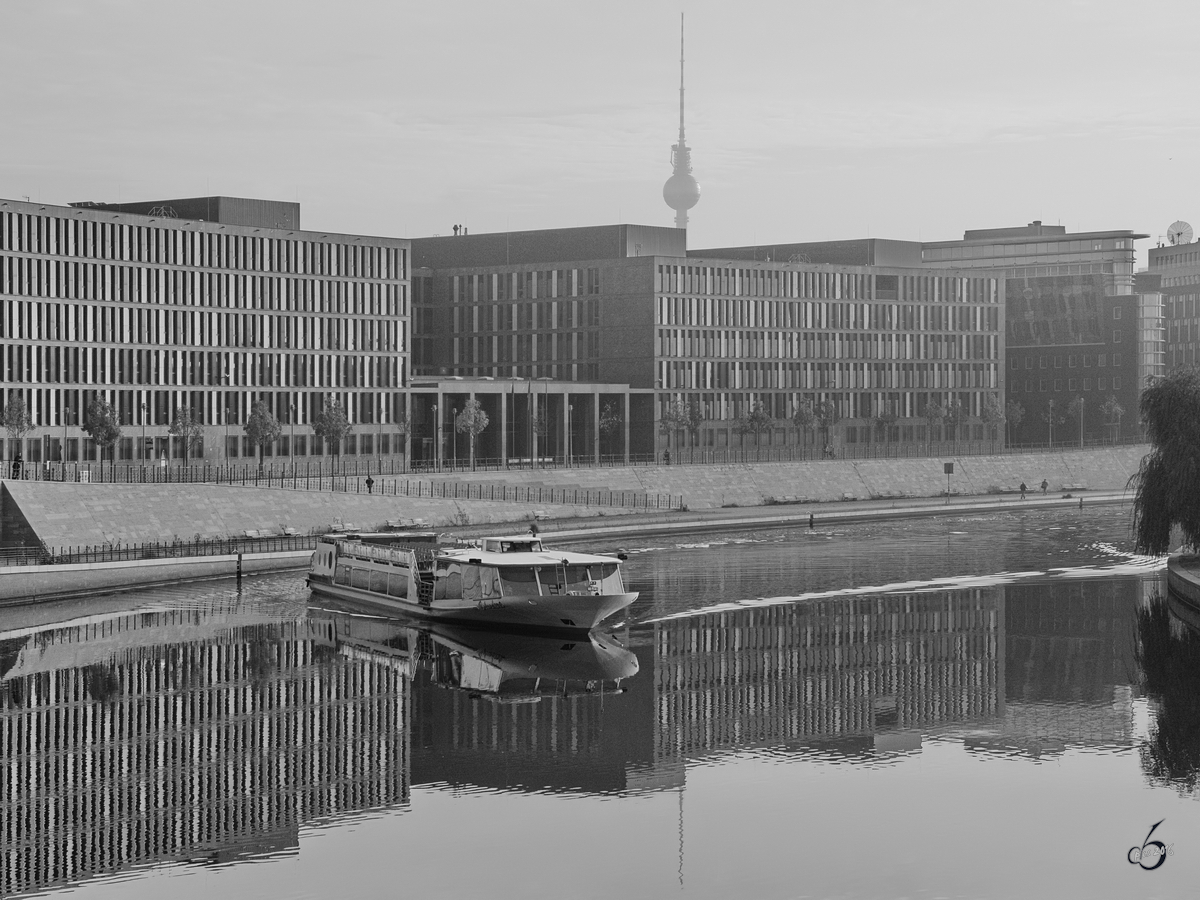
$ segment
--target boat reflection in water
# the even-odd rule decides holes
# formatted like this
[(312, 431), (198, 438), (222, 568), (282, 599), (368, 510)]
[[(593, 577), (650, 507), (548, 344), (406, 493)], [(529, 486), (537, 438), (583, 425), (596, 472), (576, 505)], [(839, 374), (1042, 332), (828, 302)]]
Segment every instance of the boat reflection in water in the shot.
[(320, 606), (324, 599), (310, 603), (309, 616), (331, 622), (331, 633), (343, 652), (389, 653), (409, 661), (412, 672), (426, 672), (430, 683), (441, 687), (459, 689), (474, 697), (504, 702), (536, 702), (544, 695), (566, 696), (622, 691), (621, 682), (639, 672), (638, 658), (610, 636), (595, 631), (567, 638), (508, 632), (491, 628), (471, 628), (398, 616), (383, 617), (349, 605)]

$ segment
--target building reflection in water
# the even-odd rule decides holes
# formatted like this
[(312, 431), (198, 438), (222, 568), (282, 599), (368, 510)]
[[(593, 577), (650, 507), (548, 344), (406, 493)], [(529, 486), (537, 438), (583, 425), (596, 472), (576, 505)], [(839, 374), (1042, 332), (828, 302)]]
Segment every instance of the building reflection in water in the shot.
[(41, 890), (139, 865), (167, 861), (213, 862), (296, 850), (301, 823), (407, 802), (409, 677), (406, 662), (377, 653), (338, 654), (329, 623), (300, 616), (283, 620), (244, 613), (233, 603), (223, 607), (118, 612), (0, 634), (0, 897)]
[[(575, 641), (458, 631), (316, 609), (257, 618), (245, 605), (127, 612), (0, 632), (0, 752), (3, 760), (0, 895), (25, 893), (141, 864), (295, 851), (303, 824), (407, 803), (411, 784), (499, 790), (606, 794), (683, 788), (688, 765), (744, 749), (869, 764), (919, 750), (923, 740), (957, 740), (968, 752), (1036, 759), (1072, 746), (1132, 747), (1139, 674), (1132, 633), (1148, 589), (1138, 578), (1109, 578), (955, 590), (851, 596), (680, 616), (610, 638)], [(1160, 717), (1179, 709), (1181, 726), (1196, 730), (1197, 709), (1172, 704), (1171, 686), (1146, 662), (1145, 690), (1160, 698)], [(1156, 632), (1142, 623), (1143, 661)], [(1158, 769), (1170, 778), (1181, 768), (1166, 761)]]

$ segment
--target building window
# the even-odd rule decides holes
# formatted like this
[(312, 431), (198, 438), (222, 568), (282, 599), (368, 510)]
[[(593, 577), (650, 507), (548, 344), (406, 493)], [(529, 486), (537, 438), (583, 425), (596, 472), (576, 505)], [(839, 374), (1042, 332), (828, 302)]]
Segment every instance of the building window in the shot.
[(1107, 358), (1105, 354), (1099, 354), (1097, 358), (1097, 367), (1105, 367)]
[(1077, 379), (1071, 378), (1068, 383), (1069, 387), (1067, 388), (1071, 391), (1077, 390)]
[(1063, 379), (1054, 379), (1054, 392), (1061, 392), (1063, 388)]
[(1121, 342), (1121, 332), (1117, 330), (1113, 330), (1113, 335), (1112, 342), (1117, 343)]
[(1063, 360), (1061, 355), (1055, 355), (1054, 360), (1054, 368), (1061, 368)]
[(1112, 387), (1114, 391), (1121, 389), (1121, 378), (1118, 376), (1113, 376), (1112, 381)]
[(1120, 307), (1113, 307), (1113, 320), (1121, 319), (1122, 311)]
[(1112, 356), (1112, 367), (1119, 367), (1121, 364), (1121, 355), (1118, 353), (1114, 353)]
[(1047, 388), (1047, 380), (1041, 379), (1039, 382), (1039, 392), (1046, 392)]
[(1077, 366), (1076, 354), (1070, 354), (1068, 359), (1068, 363), (1069, 367), (1073, 368)]

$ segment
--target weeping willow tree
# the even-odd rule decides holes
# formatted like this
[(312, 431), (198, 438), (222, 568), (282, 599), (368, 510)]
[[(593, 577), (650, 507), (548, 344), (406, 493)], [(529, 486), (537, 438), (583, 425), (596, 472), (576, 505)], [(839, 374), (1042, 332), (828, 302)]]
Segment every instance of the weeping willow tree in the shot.
[(1162, 554), (1169, 551), (1172, 527), (1178, 526), (1183, 533), (1184, 542), (1195, 551), (1200, 541), (1200, 370), (1190, 368), (1176, 371), (1169, 376), (1153, 380), (1141, 395), (1140, 410), (1152, 448), (1135, 476), (1134, 529), (1136, 546), (1139, 552)]

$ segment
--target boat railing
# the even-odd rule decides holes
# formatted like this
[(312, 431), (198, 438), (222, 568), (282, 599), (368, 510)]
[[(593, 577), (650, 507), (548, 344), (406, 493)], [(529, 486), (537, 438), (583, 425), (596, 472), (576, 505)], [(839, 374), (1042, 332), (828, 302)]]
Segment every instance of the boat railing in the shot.
[(418, 564), (433, 561), (433, 550), (429, 548), (400, 544), (393, 544), (382, 546), (351, 540), (339, 541), (341, 554), (383, 563), (409, 562), (414, 561)]

